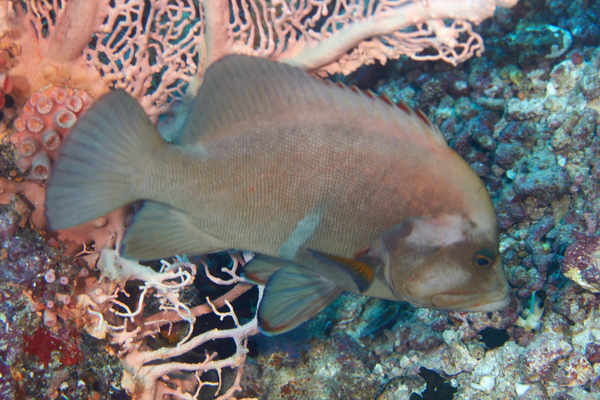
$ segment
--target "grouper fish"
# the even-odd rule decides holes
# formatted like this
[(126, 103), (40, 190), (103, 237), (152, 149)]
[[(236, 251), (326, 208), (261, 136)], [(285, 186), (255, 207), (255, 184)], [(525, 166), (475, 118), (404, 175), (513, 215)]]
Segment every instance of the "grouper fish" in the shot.
[(449, 147), (440, 132), (423, 113), (375, 96), (318, 80), (295, 67), (247, 56), (233, 54), (211, 65), (175, 143), (165, 143), (137, 101), (119, 89), (100, 98), (79, 120), (66, 139), (47, 183), (46, 214), (51, 229), (60, 229), (83, 224), (139, 199), (145, 200), (122, 240), (120, 250), (124, 257), (140, 260), (209, 253), (233, 248), (256, 252), (256, 258), (245, 267), (244, 276), (251, 281), (267, 285), (258, 311), (259, 327), (263, 333), (271, 335), (288, 331), (312, 317), (346, 291), (379, 298), (409, 302), (420, 307), (470, 311), (495, 311), (508, 305), (509, 288), (500, 262), (497, 218), (486, 187), (466, 162)]

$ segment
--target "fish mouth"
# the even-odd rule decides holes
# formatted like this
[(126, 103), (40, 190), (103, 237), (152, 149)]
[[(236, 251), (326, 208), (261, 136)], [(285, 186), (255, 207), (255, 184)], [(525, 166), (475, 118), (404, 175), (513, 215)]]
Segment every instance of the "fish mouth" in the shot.
[(479, 297), (476, 295), (470, 296), (462, 294), (463, 295), (442, 294), (433, 296), (431, 300), (434, 306), (441, 309), (449, 309), (457, 311), (472, 312), (491, 312), (500, 310), (506, 308), (510, 301), (509, 293), (506, 293), (503, 298), (482, 304), (482, 301), (477, 301), (473, 298)]

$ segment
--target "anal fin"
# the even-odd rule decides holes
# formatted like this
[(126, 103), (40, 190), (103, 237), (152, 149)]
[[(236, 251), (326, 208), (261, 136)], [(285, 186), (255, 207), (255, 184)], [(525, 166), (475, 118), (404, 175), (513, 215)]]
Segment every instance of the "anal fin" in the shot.
[(315, 272), (299, 266), (293, 265), (284, 267), (273, 273), (266, 286), (263, 297), (258, 310), (258, 318), (259, 328), (262, 333), (269, 336), (284, 333), (298, 326), (318, 313), (338, 298), (345, 291), (326, 278)]
[(184, 213), (164, 205), (147, 200), (134, 218), (133, 224), (128, 228), (122, 241), (121, 254), (127, 258), (139, 260), (153, 260), (170, 257), (177, 255), (193, 255), (209, 253), (223, 250), (228, 247), (215, 237), (201, 231), (194, 227)]

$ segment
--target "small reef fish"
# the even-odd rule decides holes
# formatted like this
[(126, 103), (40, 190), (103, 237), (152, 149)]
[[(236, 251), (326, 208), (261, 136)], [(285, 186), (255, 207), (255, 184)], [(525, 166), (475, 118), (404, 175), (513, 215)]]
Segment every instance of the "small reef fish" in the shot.
[(256, 252), (256, 258), (245, 267), (244, 276), (251, 281), (267, 285), (258, 313), (260, 331), (270, 335), (288, 331), (312, 317), (346, 291), (379, 298), (409, 302), (420, 307), (473, 311), (495, 311), (508, 305), (509, 288), (500, 262), (498, 225), (493, 205), (483, 183), (466, 162), (449, 147), (440, 132), (422, 113), (369, 94), (317, 80), (295, 67), (247, 56), (233, 54), (211, 65), (175, 144), (165, 143), (136, 100), (118, 89), (99, 99), (80, 119), (62, 146), (47, 185), (46, 212), (51, 229), (60, 229), (82, 224), (134, 201), (146, 200), (123, 238), (120, 250), (124, 257), (141, 260), (165, 258), (178, 254), (203, 254), (234, 248)]

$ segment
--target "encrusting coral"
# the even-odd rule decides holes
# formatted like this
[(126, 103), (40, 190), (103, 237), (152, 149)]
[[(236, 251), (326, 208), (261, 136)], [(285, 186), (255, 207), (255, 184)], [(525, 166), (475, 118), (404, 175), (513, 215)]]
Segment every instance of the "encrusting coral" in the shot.
[(562, 266), (562, 271), (564, 274), (582, 287), (594, 293), (600, 293), (600, 235), (589, 236), (582, 234), (577, 234), (577, 242), (568, 247), (566, 251)]
[(18, 152), (16, 161), (18, 168), (24, 173), (30, 170), (29, 178), (43, 180), (48, 178), (51, 170), (51, 164), (54, 160), (62, 142), (72, 126), (76, 123), (77, 119), (93, 102), (91, 96), (83, 90), (75, 90), (69, 88), (50, 86), (49, 88), (33, 93), (21, 109), (13, 123), (17, 132), (10, 136)]

